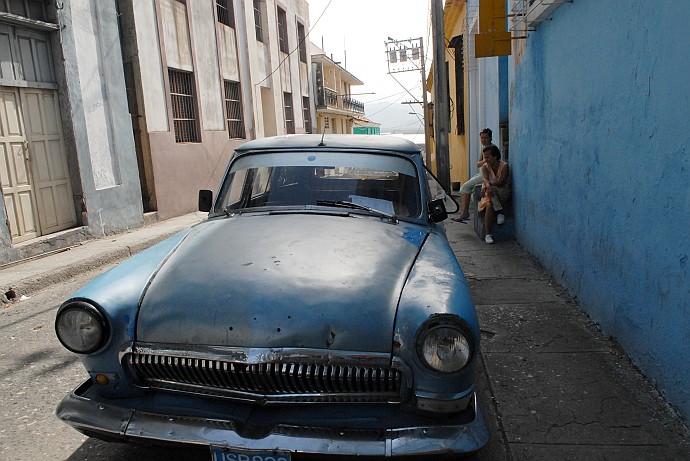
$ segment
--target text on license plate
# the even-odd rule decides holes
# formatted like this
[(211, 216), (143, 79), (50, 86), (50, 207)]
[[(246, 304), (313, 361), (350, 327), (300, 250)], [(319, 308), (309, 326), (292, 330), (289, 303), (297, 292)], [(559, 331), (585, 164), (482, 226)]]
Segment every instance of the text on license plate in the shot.
[(291, 457), (290, 453), (282, 452), (271, 452), (249, 451), (235, 450), (222, 447), (212, 446), (210, 447), (211, 461), (291, 461)]

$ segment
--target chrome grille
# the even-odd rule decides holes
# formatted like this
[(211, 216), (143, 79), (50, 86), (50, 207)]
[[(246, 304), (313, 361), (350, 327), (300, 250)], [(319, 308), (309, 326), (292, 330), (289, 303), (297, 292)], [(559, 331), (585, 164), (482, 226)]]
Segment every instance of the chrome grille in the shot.
[(268, 403), (289, 402), (400, 402), (402, 398), (402, 373), (396, 368), (307, 363), (270, 363), (248, 364), (214, 359), (192, 358), (168, 355), (133, 353), (127, 353), (123, 358), (123, 365), (128, 369), (135, 384), (144, 387), (169, 390)]

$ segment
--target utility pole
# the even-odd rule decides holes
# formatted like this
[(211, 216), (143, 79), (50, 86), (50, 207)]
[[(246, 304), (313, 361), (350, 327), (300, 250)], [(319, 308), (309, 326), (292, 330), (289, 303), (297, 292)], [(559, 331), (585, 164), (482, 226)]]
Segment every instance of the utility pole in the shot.
[[(386, 57), (388, 64), (388, 74), (392, 77), (413, 97), (414, 101), (406, 102), (402, 104), (423, 104), (423, 120), (425, 139), (425, 154), (426, 164), (430, 167), (431, 163), (430, 132), (428, 117), (428, 105), (427, 100), (425, 63), (423, 37), (398, 40), (388, 37), (388, 42), (385, 42), (386, 48)], [(394, 73), (403, 72), (414, 71), (421, 70), (422, 98), (421, 102), (393, 76)], [(420, 60), (420, 65), (415, 64)]]
[(433, 44), (434, 100), (434, 119), (436, 166), (437, 179), (449, 194), (451, 190), (449, 156), (449, 143), (448, 139), (449, 127), (448, 81), (446, 71), (446, 61), (445, 57), (446, 47), (444, 27), (443, 6), (443, 0), (431, 0), (432, 7), (431, 12)]
[(426, 164), (430, 169), (432, 164), (430, 141), (430, 129), (428, 121), (428, 106), (426, 84), (425, 58), (423, 42), (423, 38), (420, 36), (421, 64), (421, 78), (422, 84), (423, 106), (423, 114), (425, 138), (425, 152)]

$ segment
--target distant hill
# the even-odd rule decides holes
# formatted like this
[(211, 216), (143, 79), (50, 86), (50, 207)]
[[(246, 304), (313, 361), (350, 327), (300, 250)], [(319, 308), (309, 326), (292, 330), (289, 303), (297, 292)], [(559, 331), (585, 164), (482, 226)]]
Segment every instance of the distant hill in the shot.
[[(380, 129), (381, 133), (401, 133), (408, 134), (423, 133), (423, 126), (420, 120), (422, 117), (422, 109), (421, 104), (403, 104), (400, 102), (375, 102), (373, 103), (365, 103), (365, 115), (368, 119), (381, 124)], [(409, 113), (413, 111), (419, 113), (419, 118)]]

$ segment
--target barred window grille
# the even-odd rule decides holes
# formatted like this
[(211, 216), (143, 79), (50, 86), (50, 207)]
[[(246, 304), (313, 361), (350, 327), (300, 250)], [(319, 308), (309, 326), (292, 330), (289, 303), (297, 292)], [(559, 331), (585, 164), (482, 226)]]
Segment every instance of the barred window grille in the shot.
[(287, 30), (287, 19), (285, 10), (284, 10), (279, 7), (277, 8), (278, 18), (278, 25), (279, 45), (279, 49), (284, 53), (289, 53), (288, 41)]
[(175, 134), (175, 139), (177, 143), (187, 143), (200, 142), (200, 135), (198, 117), (198, 111), (195, 94), (194, 85), (194, 74), (190, 72), (181, 71), (173, 69), (168, 69), (168, 73), (170, 86), (170, 94), (174, 128)]
[(288, 92), (284, 92), (284, 106), (285, 116), (286, 130), (288, 134), (294, 134), (295, 132), (294, 118), (293, 105), (292, 94)]
[(303, 107), (302, 108), (304, 121), (305, 133), (312, 133), (311, 117), (310, 110), (310, 101), (309, 97), (302, 97), (302, 103)]
[(307, 49), (305, 31), (305, 26), (298, 22), (298, 29), (299, 51), (300, 62), (307, 63)]
[(243, 113), (241, 97), (241, 88), (239, 82), (225, 80), (224, 82), (226, 111), (227, 123), (229, 138), (242, 139), (246, 138), (243, 120)]
[(462, 135), (465, 134), (465, 111), (464, 102), (465, 98), (464, 93), (464, 50), (463, 35), (453, 37), (453, 38), (450, 42), (448, 48), (454, 48), (455, 66), (455, 80), (456, 92), (455, 96), (456, 116), (456, 130), (458, 135)]
[(12, 0), (8, 1), (0, 0), (0, 12), (4, 12), (44, 22), (48, 20), (46, 10), (45, 1), (41, 0)]
[(255, 27), (256, 40), (262, 42), (264, 41), (263, 34), (262, 14), (260, 0), (253, 0), (254, 17)]
[(232, 28), (235, 28), (234, 10), (233, 9), (232, 0), (216, 0), (217, 13), (218, 21), (219, 22)]

